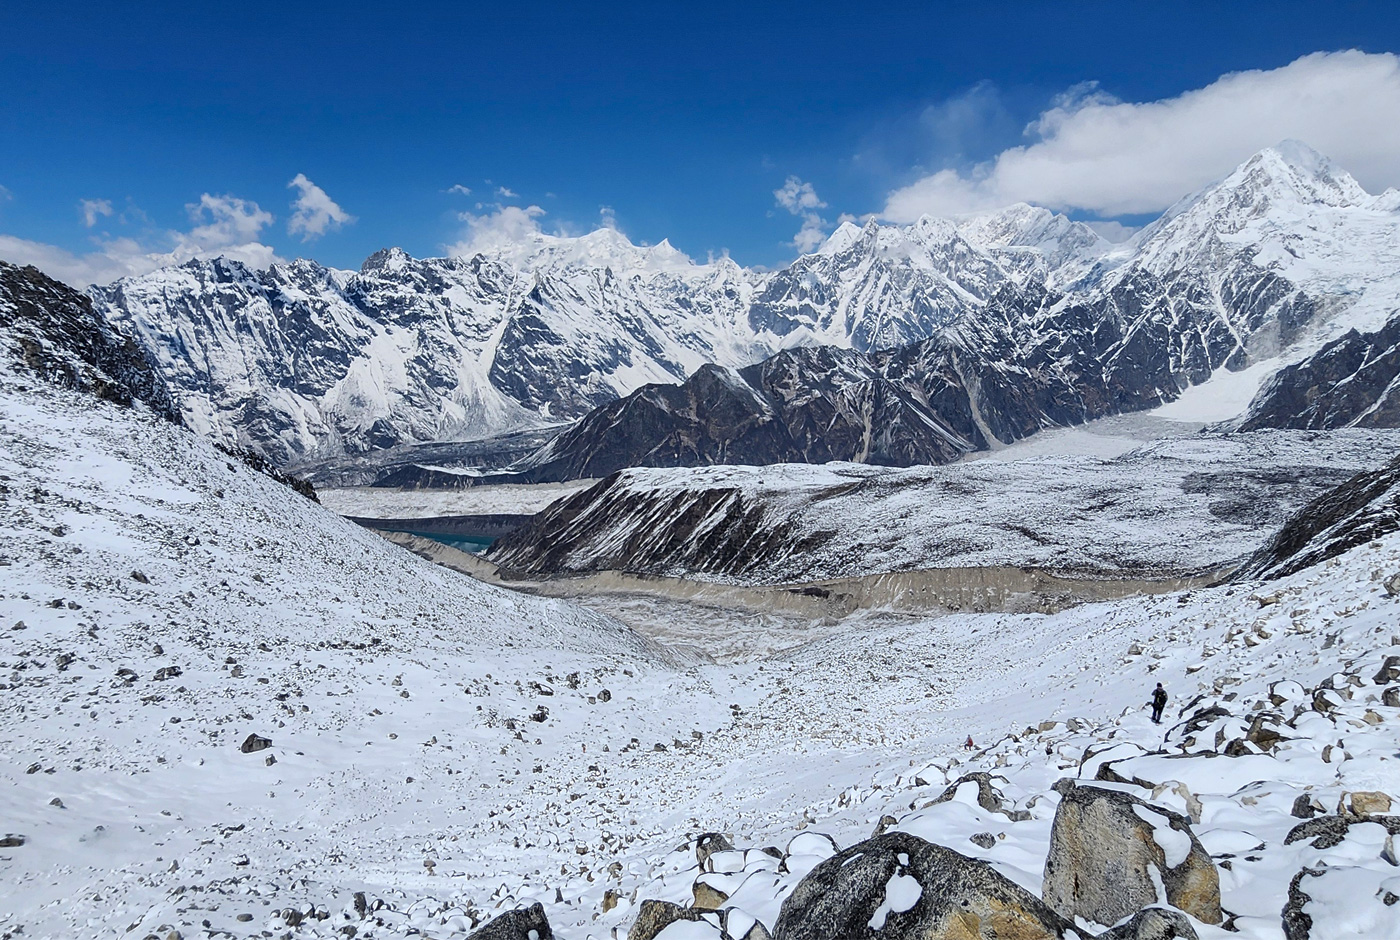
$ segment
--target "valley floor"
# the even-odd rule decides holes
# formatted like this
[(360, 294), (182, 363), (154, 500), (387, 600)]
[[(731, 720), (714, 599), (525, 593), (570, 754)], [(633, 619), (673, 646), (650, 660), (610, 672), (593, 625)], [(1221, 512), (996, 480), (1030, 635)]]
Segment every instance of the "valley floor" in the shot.
[[(929, 620), (870, 614), (816, 626), (800, 645), (776, 640), (801, 626), (717, 617), (713, 627), (750, 638), (722, 663), (704, 663), (573, 605), (506, 592), (429, 564), (238, 466), (174, 429), (69, 396), (39, 395), (4, 380), (0, 444), (0, 829), (25, 839), (0, 851), (0, 937), (292, 936), (463, 937), (481, 920), (537, 899), (564, 940), (624, 937), (643, 898), (689, 900), (697, 873), (693, 837), (723, 831), (738, 847), (787, 846), (800, 833), (825, 833), (843, 847), (867, 837), (881, 820), (983, 859), (1038, 895), (1059, 777), (1095, 774), (1085, 749), (1110, 742), (1138, 776), (1189, 788), (1202, 842), (1222, 863), (1222, 900), (1239, 934), (1197, 923), (1201, 938), (1278, 938), (1290, 878), (1326, 860), (1310, 910), (1338, 936), (1395, 936), (1400, 909), (1381, 900), (1400, 885), (1373, 824), (1358, 826), (1331, 850), (1286, 841), (1294, 798), (1306, 792), (1330, 811), (1348, 791), (1398, 789), (1400, 709), (1384, 706), (1370, 677), (1400, 645), (1399, 605), (1382, 583), (1400, 570), (1400, 536), (1388, 537), (1288, 580), (1086, 605), (1052, 615), (958, 614)], [(756, 858), (734, 861), (730, 902), (771, 926), (783, 897), (828, 848), (799, 839), (782, 874)], [(1213, 734), (1235, 738), (1275, 681), (1287, 679), (1284, 714), (1307, 705), (1276, 751), (1217, 757)], [(1180, 753), (1185, 733), (1146, 721), (1144, 702), (1158, 680), (1171, 691), (1170, 719), (1216, 702), (1226, 709), (1179, 761), (1139, 756), (1164, 745)], [(998, 786), (1030, 818), (1017, 822), (958, 797), (932, 806), (947, 784), (978, 768), (1004, 776)], [(700, 635), (704, 612), (655, 606), (656, 638)], [(1340, 672), (1367, 677), (1355, 686), (1342, 679), (1326, 714), (1302, 694)], [(1188, 801), (1170, 788), (1144, 796), (1185, 811)], [(248, 734), (270, 737), (270, 749), (242, 752)]]

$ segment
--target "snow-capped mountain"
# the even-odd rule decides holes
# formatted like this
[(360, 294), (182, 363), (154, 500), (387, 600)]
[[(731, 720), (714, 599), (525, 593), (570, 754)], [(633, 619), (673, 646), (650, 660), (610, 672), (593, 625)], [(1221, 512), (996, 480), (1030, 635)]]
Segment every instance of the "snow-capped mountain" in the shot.
[(750, 287), (745, 273), (730, 261), (679, 267), (665, 248), (636, 249), (614, 233), (602, 231), (534, 255), (417, 260), (395, 249), (376, 253), (356, 272), (337, 271), (303, 260), (258, 271), (228, 260), (197, 261), (93, 290), (96, 303), (143, 340), (177, 389), (188, 423), (201, 431), (261, 450), (283, 464), (412, 442), (481, 437), (500, 431), (567, 421), (646, 382), (677, 380), (710, 359), (745, 359), (758, 355), (736, 327)]
[[(1345, 172), (1301, 144), (1290, 142), (1258, 153), (1221, 182), (1183, 201), (1126, 245), (1110, 245), (1081, 222), (1025, 205), (958, 220), (925, 218), (907, 227), (842, 224), (817, 251), (774, 273), (744, 269), (726, 258), (698, 265), (668, 244), (640, 248), (608, 228), (576, 239), (536, 234), (462, 258), (417, 260), (394, 248), (374, 255), (355, 273), (298, 261), (257, 272), (231, 261), (194, 262), (91, 290), (97, 308), (135, 334), (160, 364), (190, 425), (294, 465), (403, 444), (483, 437), (509, 430), (569, 422), (651, 383), (680, 383), (705, 364), (740, 369), (788, 348), (821, 344), (874, 353), (934, 339), (941, 358), (952, 361), (996, 440), (1012, 440), (1048, 426), (1166, 402), (1218, 370), (1265, 359), (1297, 360), (1353, 326), (1376, 329), (1400, 303), (1400, 193), (1370, 196)], [(1004, 428), (979, 392), (999, 381), (1020, 409)]]

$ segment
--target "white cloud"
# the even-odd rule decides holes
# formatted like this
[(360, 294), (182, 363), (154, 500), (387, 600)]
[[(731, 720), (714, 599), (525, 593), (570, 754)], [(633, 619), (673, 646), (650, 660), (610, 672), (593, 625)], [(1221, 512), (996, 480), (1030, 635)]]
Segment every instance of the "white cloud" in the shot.
[(1035, 142), (1007, 150), (967, 173), (944, 169), (889, 194), (882, 216), (896, 222), (911, 222), (923, 214), (944, 215), (983, 210), (1023, 200), (1055, 209), (1084, 209), (1108, 216), (1156, 212), (1224, 175), (1256, 151), (1293, 137), (1329, 155), (1373, 192), (1400, 182), (1400, 56), (1349, 51), (1311, 54), (1278, 69), (1229, 73), (1206, 87), (1171, 98), (1141, 103), (1119, 102), (1090, 85), (1072, 89), (1026, 129)]
[(303, 242), (310, 241), (345, 225), (352, 224), (356, 219), (345, 211), (328, 196), (326, 192), (307, 178), (304, 174), (300, 173), (288, 184), (288, 188), (296, 188), (299, 192), (292, 204), (294, 212), (288, 223), (288, 232), (293, 235), (301, 234)]
[(445, 191), (450, 194), (469, 195), (473, 192), (470, 188), (462, 184), (454, 184)]
[(463, 239), (454, 245), (448, 246), (449, 255), (455, 257), (468, 257), (483, 251), (516, 245), (531, 240), (533, 236), (541, 234), (541, 229), (537, 220), (546, 214), (542, 208), (536, 205), (526, 207), (510, 206), (497, 206), (494, 211), (479, 215), (467, 212), (459, 216), (467, 225)]
[(518, 193), (505, 186), (498, 186), (496, 189), (496, 195), (501, 198), (518, 198)]
[(794, 215), (800, 215), (806, 210), (827, 207), (827, 203), (821, 200), (810, 183), (802, 181), (796, 176), (789, 176), (782, 187), (773, 191), (777, 206), (787, 210)]
[(156, 269), (198, 258), (227, 257), (261, 269), (279, 260), (272, 248), (259, 242), (261, 231), (275, 219), (271, 214), (260, 209), (256, 203), (228, 195), (218, 196), (204, 193), (199, 202), (185, 206), (193, 226), (187, 231), (168, 231), (155, 237), (156, 245), (144, 244), (132, 238), (94, 239), (95, 251), (79, 254), (51, 245), (0, 234), (0, 258), (18, 264), (31, 264), (55, 278), (79, 288), (92, 284), (106, 284), (121, 277), (145, 274)]
[(5, 202), (11, 200), (13, 197), (11, 191), (2, 185), (0, 185), (0, 202)]
[(827, 203), (821, 200), (810, 183), (802, 181), (796, 176), (789, 176), (782, 187), (773, 191), (776, 205), (801, 218), (802, 226), (790, 244), (800, 252), (810, 252), (826, 239), (827, 222), (814, 210), (827, 207)]
[(78, 205), (86, 227), (91, 228), (96, 224), (99, 218), (113, 215), (112, 203), (106, 199), (82, 199)]

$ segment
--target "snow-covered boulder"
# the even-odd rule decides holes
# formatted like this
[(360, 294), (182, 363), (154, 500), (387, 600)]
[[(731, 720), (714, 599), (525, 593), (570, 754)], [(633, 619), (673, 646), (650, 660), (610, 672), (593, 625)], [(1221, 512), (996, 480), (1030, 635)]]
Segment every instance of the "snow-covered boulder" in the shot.
[(699, 923), (702, 919), (702, 911), (684, 908), (672, 902), (660, 900), (643, 900), (640, 905), (637, 918), (628, 934), (629, 940), (653, 940), (668, 927), (678, 922)]
[(470, 934), (467, 940), (553, 940), (554, 935), (552, 931), (542, 905), (537, 902), (527, 907), (519, 908), (508, 912), (496, 918), (480, 929)]
[(1044, 874), (1043, 895), (1047, 904), (1064, 917), (1079, 917), (1102, 924), (1113, 924), (1153, 904), (1167, 903), (1211, 925), (1222, 922), (1218, 873), (1211, 858), (1192, 831), (1187, 817), (1119, 791), (1080, 785), (1069, 779), (1055, 785), (1062, 798), (1055, 816)]
[(775, 940), (830, 940), (877, 937), (887, 940), (947, 940), (955, 938), (1017, 937), (1032, 940), (1081, 936), (1072, 923), (989, 865), (906, 833), (892, 832), (849, 847), (819, 865), (801, 881), (784, 902), (774, 932)]
[(1147, 908), (1099, 936), (1096, 940), (1198, 940), (1198, 936), (1189, 919), (1177, 911), (1160, 908)]

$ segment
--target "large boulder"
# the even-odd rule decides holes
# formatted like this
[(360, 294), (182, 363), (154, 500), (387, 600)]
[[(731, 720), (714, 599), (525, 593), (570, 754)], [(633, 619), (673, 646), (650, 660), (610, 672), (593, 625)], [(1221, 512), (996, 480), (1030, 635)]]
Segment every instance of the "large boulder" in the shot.
[(1154, 904), (1167, 903), (1211, 925), (1222, 922), (1218, 873), (1211, 858), (1192, 831), (1187, 817), (1122, 792), (1077, 784), (1072, 780), (1062, 780), (1054, 787), (1062, 796), (1053, 824), (1043, 883), (1044, 902), (1065, 918), (1080, 917), (1103, 925), (1114, 924)]
[(537, 902), (529, 906), (509, 911), (499, 916), (468, 936), (467, 940), (553, 940), (553, 934), (542, 905)]
[(890, 832), (847, 848), (815, 867), (784, 901), (773, 933), (775, 940), (955, 940), (1005, 940), (1047, 940), (1081, 936), (1072, 923), (985, 863), (906, 833)]

